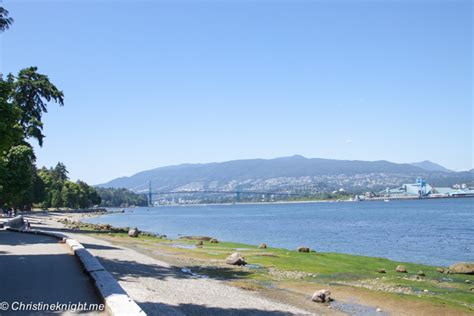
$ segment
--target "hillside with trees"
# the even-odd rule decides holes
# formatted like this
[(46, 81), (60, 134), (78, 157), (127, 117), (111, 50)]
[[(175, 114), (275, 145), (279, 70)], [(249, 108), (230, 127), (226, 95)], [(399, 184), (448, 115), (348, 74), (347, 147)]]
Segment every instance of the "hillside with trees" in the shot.
[(96, 190), (101, 199), (101, 206), (106, 207), (117, 207), (140, 206), (147, 206), (148, 202), (145, 195), (141, 195), (134, 193), (127, 189), (123, 188), (96, 188)]

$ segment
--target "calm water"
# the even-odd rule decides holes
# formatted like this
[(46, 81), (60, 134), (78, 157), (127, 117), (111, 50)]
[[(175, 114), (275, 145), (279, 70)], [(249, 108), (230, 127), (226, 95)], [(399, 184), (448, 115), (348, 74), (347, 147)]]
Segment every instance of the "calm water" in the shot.
[(105, 215), (87, 220), (93, 223), (109, 223), (115, 226), (137, 226), (141, 230), (164, 234), (174, 238), (180, 235), (203, 235), (215, 237), (221, 240), (257, 244), (264, 242), (272, 246), (293, 249), (301, 245), (306, 245), (317, 251), (346, 253), (384, 257), (396, 260), (437, 265), (448, 265), (458, 261), (474, 261), (474, 199), (452, 199), (379, 202), (289, 204), (194, 206), (176, 207), (140, 208), (126, 209), (126, 213)]

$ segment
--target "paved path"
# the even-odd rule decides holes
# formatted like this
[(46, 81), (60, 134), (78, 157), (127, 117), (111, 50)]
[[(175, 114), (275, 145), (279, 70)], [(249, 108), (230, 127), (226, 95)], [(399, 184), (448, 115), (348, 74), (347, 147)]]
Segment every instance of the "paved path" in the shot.
[[(11, 309), (13, 302), (18, 301), (25, 303), (35, 303), (54, 304), (59, 303), (63, 304), (76, 303), (100, 304), (101, 302), (89, 277), (83, 272), (79, 262), (69, 251), (66, 245), (58, 243), (57, 239), (47, 236), (27, 234), (0, 230), (0, 302), (7, 302), (10, 307), (10, 312), (0, 311), (0, 315), (12, 313)], [(27, 312), (20, 313), (16, 312), (15, 315), (24, 314), (32, 314)]]
[[(164, 262), (150, 257), (130, 249), (114, 245), (106, 241), (98, 239), (82, 234), (63, 232), (82, 243), (89, 251), (95, 255), (107, 270), (113, 274), (120, 284), (148, 315), (258, 315), (269, 316), (292, 315), (308, 315), (306, 311), (262, 297), (255, 293), (229, 286), (220, 281), (212, 279), (200, 279), (192, 278)], [(33, 224), (33, 226), (46, 230), (56, 230), (63, 225), (41, 216), (34, 216), (32, 220), (42, 220), (42, 225)]]

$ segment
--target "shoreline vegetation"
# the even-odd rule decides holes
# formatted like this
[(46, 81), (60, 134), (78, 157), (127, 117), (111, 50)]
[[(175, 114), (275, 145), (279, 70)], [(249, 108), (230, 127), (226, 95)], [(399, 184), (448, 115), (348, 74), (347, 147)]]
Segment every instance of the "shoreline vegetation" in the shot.
[[(308, 304), (309, 289), (320, 288), (329, 288), (336, 301), (352, 298), (387, 309), (401, 303), (405, 312), (408, 307), (413, 314), (441, 311), (454, 315), (471, 314), (474, 310), (474, 275), (455, 273), (452, 268), (393, 261), (389, 259), (336, 253), (319, 253), (317, 249), (304, 252), (262, 245), (258, 246), (224, 241), (218, 241), (211, 237), (197, 236), (183, 236), (177, 239), (170, 239), (163, 235), (140, 231), (136, 237), (129, 237), (129, 227), (118, 228), (108, 224), (94, 224), (82, 222), (83, 218), (103, 215), (111, 213), (104, 210), (93, 210), (69, 216), (75, 211), (65, 212), (66, 216), (56, 220), (67, 228), (78, 233), (86, 233), (93, 237), (106, 240), (169, 263), (196, 277), (210, 277), (219, 279), (234, 286), (263, 294), (271, 292), (273, 296), (283, 293), (291, 293), (289, 301), (296, 304)], [(226, 264), (226, 258), (236, 251), (247, 261), (245, 266), (235, 266)]]

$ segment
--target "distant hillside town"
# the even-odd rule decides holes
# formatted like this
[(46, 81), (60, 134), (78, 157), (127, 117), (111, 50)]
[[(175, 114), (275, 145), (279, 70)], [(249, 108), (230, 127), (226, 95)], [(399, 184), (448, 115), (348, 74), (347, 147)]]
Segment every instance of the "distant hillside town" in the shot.
[[(296, 156), (268, 159), (253, 159), (201, 164), (185, 164), (158, 168), (138, 173), (129, 177), (118, 178), (98, 186), (105, 188), (125, 188), (139, 194), (147, 195), (152, 204), (188, 204), (211, 203), (253, 202), (292, 200), (341, 199), (356, 198), (360, 200), (375, 198), (401, 198), (455, 196), (469, 195), (469, 188), (474, 186), (474, 170), (455, 172), (430, 161), (408, 164), (393, 163), (388, 161), (357, 161), (310, 158)], [(412, 181), (417, 178), (425, 179), (426, 185), (421, 187)]]

